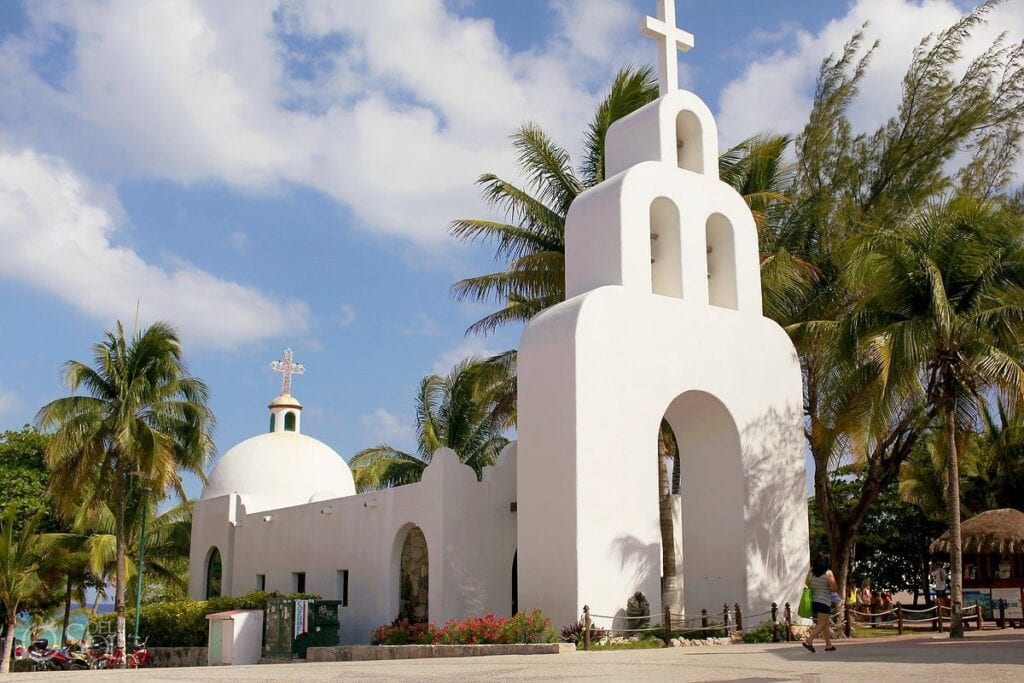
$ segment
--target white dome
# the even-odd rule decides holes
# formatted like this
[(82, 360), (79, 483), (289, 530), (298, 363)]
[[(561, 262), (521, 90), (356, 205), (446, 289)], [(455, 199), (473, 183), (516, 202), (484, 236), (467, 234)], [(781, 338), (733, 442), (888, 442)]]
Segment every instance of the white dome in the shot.
[(355, 489), (352, 473), (343, 458), (327, 445), (313, 438), (297, 432), (277, 431), (249, 438), (227, 451), (214, 468), (200, 497), (206, 499), (236, 493), (244, 495), (293, 500), (297, 503), (354, 495)]

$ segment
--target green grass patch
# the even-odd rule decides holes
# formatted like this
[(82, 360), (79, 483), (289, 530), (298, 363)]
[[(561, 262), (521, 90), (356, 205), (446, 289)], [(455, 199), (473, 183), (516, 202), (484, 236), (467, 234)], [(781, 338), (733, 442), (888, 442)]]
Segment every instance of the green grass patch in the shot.
[(601, 644), (591, 644), (590, 651), (632, 650), (664, 648), (664, 642), (658, 639), (652, 638), (644, 638), (637, 641), (620, 642), (616, 642)]
[(886, 637), (899, 635), (898, 631), (895, 627), (891, 628), (870, 628), (858, 627), (854, 626), (852, 630), (852, 638), (865, 638)]

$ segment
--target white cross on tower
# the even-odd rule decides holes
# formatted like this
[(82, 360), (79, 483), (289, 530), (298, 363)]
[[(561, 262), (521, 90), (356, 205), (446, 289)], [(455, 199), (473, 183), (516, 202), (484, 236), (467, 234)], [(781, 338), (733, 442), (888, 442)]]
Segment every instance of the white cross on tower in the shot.
[(677, 51), (686, 52), (694, 46), (694, 35), (680, 29), (675, 24), (675, 0), (658, 0), (658, 18), (647, 16), (641, 21), (641, 33), (658, 41), (659, 45), (659, 94), (664, 95), (671, 90), (679, 89), (678, 74)]
[(305, 370), (303, 365), (293, 362), (293, 351), (289, 348), (284, 351), (283, 358), (281, 361), (276, 360), (270, 363), (270, 367), (273, 371), (282, 373), (282, 395), (290, 395), (292, 375), (303, 375)]

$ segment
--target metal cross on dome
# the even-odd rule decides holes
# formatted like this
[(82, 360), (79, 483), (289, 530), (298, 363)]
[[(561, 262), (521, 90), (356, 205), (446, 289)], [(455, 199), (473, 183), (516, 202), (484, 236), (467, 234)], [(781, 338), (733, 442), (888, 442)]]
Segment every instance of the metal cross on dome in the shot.
[(675, 0), (658, 0), (658, 18), (646, 16), (641, 23), (641, 33), (658, 41), (659, 45), (659, 94), (664, 95), (671, 90), (678, 89), (678, 72), (677, 51), (686, 52), (694, 46), (694, 35), (680, 29), (675, 24)]
[(293, 362), (293, 351), (289, 348), (284, 351), (282, 360), (276, 360), (270, 363), (270, 367), (273, 371), (282, 373), (282, 395), (291, 395), (291, 383), (293, 375), (300, 375), (304, 374), (305, 369), (303, 365)]

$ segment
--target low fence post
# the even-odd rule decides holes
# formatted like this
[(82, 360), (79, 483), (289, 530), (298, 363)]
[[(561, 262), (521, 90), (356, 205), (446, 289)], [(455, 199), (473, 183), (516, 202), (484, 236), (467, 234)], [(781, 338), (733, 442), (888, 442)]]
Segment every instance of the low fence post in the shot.
[(847, 638), (852, 637), (852, 631), (851, 610), (849, 602), (844, 602), (844, 633)]
[(672, 632), (671, 613), (669, 605), (665, 605), (663, 609), (663, 627), (665, 634), (665, 647), (671, 647), (672, 643)]
[(706, 609), (701, 609), (701, 625), (702, 629), (706, 629), (708, 626), (708, 614)]
[(982, 629), (982, 612), (981, 607), (979, 603), (975, 602), (975, 609), (977, 630), (980, 632)]
[(895, 607), (897, 615), (897, 627), (898, 635), (903, 635), (904, 629), (904, 619), (903, 608), (901, 602), (897, 602)]
[(736, 602), (734, 612), (735, 610), (735, 624), (736, 630), (742, 632), (743, 630), (742, 611), (739, 603)]
[(591, 623), (589, 606), (585, 605), (584, 608), (584, 631), (583, 635), (584, 643), (584, 650), (587, 651), (590, 649)]
[(772, 636), (772, 642), (779, 642), (780, 638), (778, 632), (778, 606), (776, 602), (772, 602), (771, 605)]
[(936, 602), (936, 615), (938, 632), (941, 634), (943, 631), (942, 608), (941, 603)]
[(730, 619), (729, 615), (730, 609), (728, 603), (724, 603), (722, 608), (723, 622), (723, 634), (725, 637), (729, 637), (729, 627)]
[(792, 625), (792, 613), (790, 603), (787, 601), (784, 606), (784, 615), (785, 625), (786, 641), (788, 642), (793, 640)]

